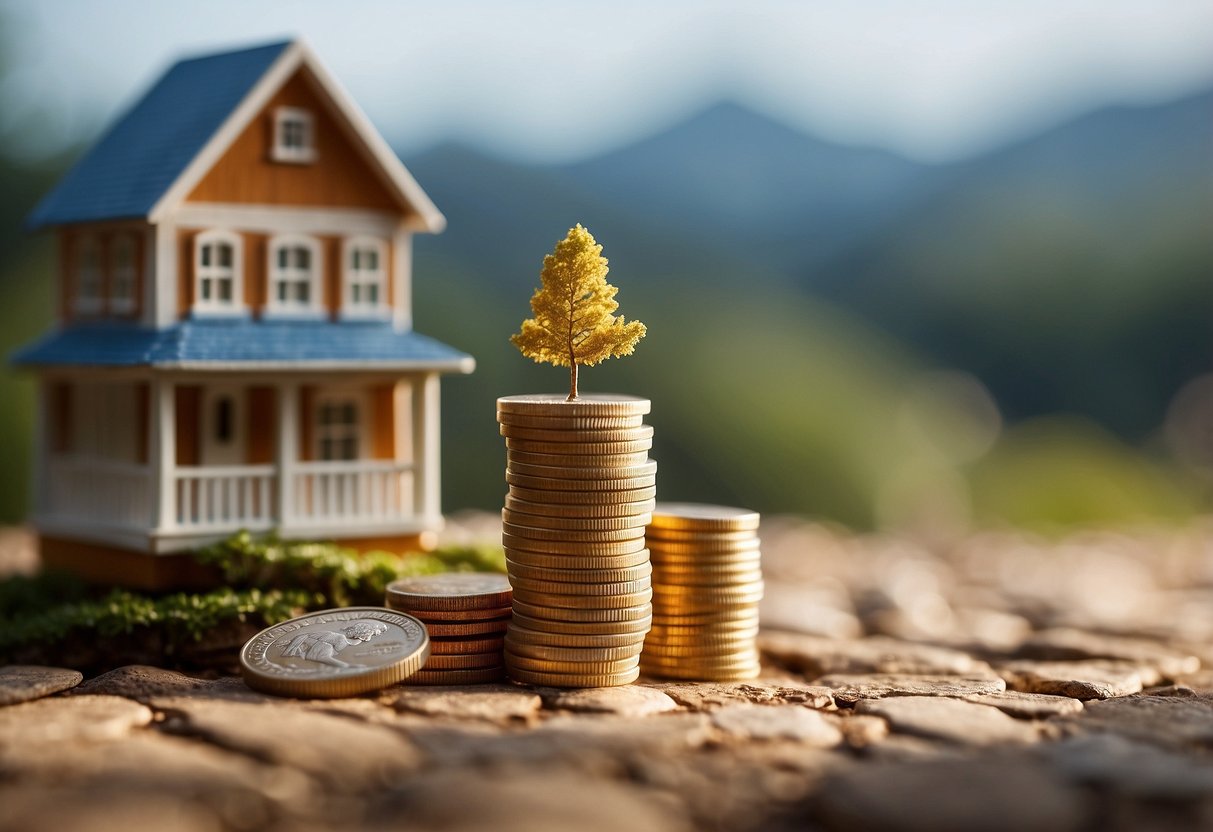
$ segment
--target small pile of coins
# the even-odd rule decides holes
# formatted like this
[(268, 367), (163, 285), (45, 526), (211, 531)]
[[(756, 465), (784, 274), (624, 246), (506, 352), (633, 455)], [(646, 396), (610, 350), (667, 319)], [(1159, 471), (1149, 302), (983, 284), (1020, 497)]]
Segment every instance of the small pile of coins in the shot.
[(654, 432), (641, 421), (650, 408), (650, 401), (626, 396), (587, 395), (571, 402), (553, 394), (498, 398), (498, 422), (506, 443), (508, 492), (503, 513), (503, 543), (513, 595), (513, 616), (505, 639), (505, 664), (509, 677), (518, 682), (557, 687), (597, 687), (627, 684), (639, 678), (639, 656), (652, 619), (652, 571), (644, 536), (654, 503), (656, 463), (647, 458)]
[(430, 655), (423, 667), (405, 680), (408, 685), (460, 685), (498, 681), (504, 677), (504, 635), (511, 617), (511, 587), (505, 575), (490, 573), (461, 573), (453, 572), (400, 579), (388, 585), (385, 603), (390, 609), (406, 613), (422, 621), (429, 635)]
[(640, 663), (646, 675), (682, 680), (736, 681), (755, 678), (760, 671), (756, 639), (758, 628), (758, 605), (763, 593), (758, 513), (743, 509), (687, 503), (656, 505), (646, 534), (654, 571), (653, 626), (645, 641)]

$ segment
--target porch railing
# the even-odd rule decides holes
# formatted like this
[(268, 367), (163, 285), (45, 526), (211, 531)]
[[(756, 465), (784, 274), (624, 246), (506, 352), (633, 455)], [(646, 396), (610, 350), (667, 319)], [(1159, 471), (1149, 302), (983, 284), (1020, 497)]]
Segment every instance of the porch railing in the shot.
[(291, 520), (302, 523), (332, 525), (361, 525), (394, 522), (415, 516), (414, 466), (410, 463), (376, 460), (362, 460), (349, 462), (301, 462), (293, 467), (293, 496)]
[(45, 488), (45, 513), (56, 520), (122, 529), (146, 529), (152, 523), (151, 500), (151, 472), (149, 466), (94, 458), (52, 458), (47, 461), (47, 474)]
[(176, 512), (175, 521), (178, 528), (201, 531), (262, 530), (271, 528), (275, 523), (276, 470), (273, 465), (258, 466), (186, 467), (174, 469), (173, 478)]

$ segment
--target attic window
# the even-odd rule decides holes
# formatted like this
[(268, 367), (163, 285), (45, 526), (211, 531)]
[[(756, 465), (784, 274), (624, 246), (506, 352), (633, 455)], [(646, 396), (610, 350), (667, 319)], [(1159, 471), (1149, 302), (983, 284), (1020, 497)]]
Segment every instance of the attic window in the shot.
[(311, 163), (317, 158), (314, 143), (314, 121), (311, 113), (304, 109), (292, 107), (279, 107), (274, 112), (273, 144), (270, 157), (275, 161), (293, 163)]

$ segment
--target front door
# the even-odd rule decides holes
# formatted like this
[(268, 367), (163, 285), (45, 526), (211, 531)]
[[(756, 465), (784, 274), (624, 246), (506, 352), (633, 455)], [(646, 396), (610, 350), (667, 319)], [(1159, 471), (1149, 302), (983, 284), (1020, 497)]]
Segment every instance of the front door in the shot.
[(209, 385), (203, 390), (201, 428), (201, 464), (205, 466), (236, 466), (246, 464), (245, 409), (245, 390), (233, 385)]

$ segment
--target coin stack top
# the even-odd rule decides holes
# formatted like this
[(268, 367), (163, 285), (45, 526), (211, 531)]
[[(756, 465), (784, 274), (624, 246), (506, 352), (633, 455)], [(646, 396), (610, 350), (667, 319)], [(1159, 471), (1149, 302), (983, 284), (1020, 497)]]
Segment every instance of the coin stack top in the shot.
[(647, 457), (654, 432), (641, 421), (650, 408), (648, 400), (625, 396), (585, 395), (571, 402), (558, 395), (506, 396), (496, 403), (501, 434), (506, 438), (508, 493), (502, 515), (508, 574), (513, 588), (513, 616), (505, 640), (505, 662), (509, 677), (519, 682), (558, 687), (608, 686), (631, 683), (639, 676), (639, 656), (652, 616), (652, 572), (643, 536), (654, 504), (656, 464)]
[(408, 684), (437, 685), (475, 684), (500, 680), (504, 675), (504, 634), (510, 618), (512, 590), (506, 576), (498, 573), (452, 572), (400, 579), (389, 584), (386, 591), (386, 603), (390, 608), (406, 612), (422, 621), (429, 633), (432, 653), (422, 668), (407, 680)]
[(745, 509), (689, 503), (662, 503), (655, 507), (646, 536), (653, 566), (654, 600), (653, 628), (646, 638), (640, 664), (648, 675), (692, 681), (736, 681), (754, 678), (760, 671), (756, 640), (758, 629), (758, 605), (763, 593), (758, 514)]
[(241, 673), (249, 687), (270, 694), (308, 698), (333, 698), (353, 696), (384, 688), (402, 681), (417, 673), (430, 656), (430, 640), (422, 622), (409, 615), (378, 607), (351, 607), (314, 612), (267, 628), (248, 640), (240, 652)]

